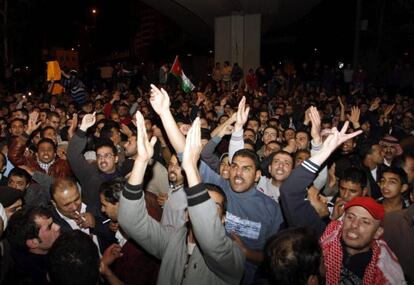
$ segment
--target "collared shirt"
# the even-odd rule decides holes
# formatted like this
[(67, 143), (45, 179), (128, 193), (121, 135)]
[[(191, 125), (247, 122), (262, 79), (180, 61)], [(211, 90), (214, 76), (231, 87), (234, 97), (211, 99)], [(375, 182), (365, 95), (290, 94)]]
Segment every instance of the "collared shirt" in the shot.
[[(79, 230), (91, 236), (94, 242), (98, 247), (99, 250), (99, 244), (97, 238), (97, 236), (93, 234), (91, 234), (89, 228), (80, 228), (79, 226), (74, 219), (71, 219), (65, 216), (56, 208), (56, 210), (59, 215), (64, 221), (68, 223), (70, 227), (74, 230)], [(81, 206), (80, 214), (82, 214), (86, 212), (86, 204), (82, 203)]]

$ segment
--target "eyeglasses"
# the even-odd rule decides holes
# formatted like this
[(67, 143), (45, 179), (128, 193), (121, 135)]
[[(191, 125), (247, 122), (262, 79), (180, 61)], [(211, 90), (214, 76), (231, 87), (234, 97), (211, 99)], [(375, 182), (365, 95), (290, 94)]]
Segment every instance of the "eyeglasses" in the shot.
[(110, 153), (106, 153), (104, 154), (96, 154), (96, 156), (97, 160), (102, 159), (108, 159), (114, 157), (114, 154)]

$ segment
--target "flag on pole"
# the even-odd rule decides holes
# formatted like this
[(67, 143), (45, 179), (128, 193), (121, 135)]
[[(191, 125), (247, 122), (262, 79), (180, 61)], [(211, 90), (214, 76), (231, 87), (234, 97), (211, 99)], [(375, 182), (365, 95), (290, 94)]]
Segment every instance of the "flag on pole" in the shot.
[(188, 78), (187, 78), (182, 69), (178, 56), (176, 56), (170, 72), (171, 73), (177, 77), (178, 77), (181, 82), (181, 87), (183, 90), (183, 91), (187, 93), (193, 90), (195, 87)]

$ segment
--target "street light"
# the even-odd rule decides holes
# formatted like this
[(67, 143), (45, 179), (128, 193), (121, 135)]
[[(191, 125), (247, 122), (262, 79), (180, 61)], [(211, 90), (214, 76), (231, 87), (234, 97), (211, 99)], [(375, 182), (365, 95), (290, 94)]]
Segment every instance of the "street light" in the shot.
[(93, 9), (91, 10), (92, 14), (96, 14), (97, 12), (97, 10), (95, 9)]

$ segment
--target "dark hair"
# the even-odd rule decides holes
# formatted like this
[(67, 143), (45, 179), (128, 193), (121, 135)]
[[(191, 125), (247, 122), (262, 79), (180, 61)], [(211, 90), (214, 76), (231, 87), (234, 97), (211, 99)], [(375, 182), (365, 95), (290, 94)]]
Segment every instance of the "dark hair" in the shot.
[(403, 154), (396, 157), (392, 160), (391, 166), (402, 168), (404, 168), (406, 164), (407, 158), (411, 158), (414, 159), (414, 154), (410, 153), (403, 153)]
[(218, 186), (214, 184), (209, 183), (205, 183), (205, 184), (207, 191), (210, 191), (215, 192), (223, 196), (223, 212), (224, 216), (227, 209), (227, 198), (224, 192), (221, 187)]
[(60, 118), (60, 117), (59, 113), (58, 113), (54, 111), (48, 111), (47, 115), (47, 119), (52, 119), (50, 118), (55, 117)]
[(311, 138), (309, 133), (307, 131), (303, 130), (298, 130), (297, 132), (296, 130), (295, 136), (300, 133), (302, 133), (306, 134), (308, 140), (309, 142)]
[(406, 172), (401, 168), (397, 167), (394, 167), (392, 166), (383, 171), (383, 175), (385, 173), (392, 173), (399, 176), (401, 181), (401, 184), (408, 184), (408, 180)]
[(244, 140), (244, 144), (246, 144), (251, 145), (253, 149), (255, 149), (255, 145), (254, 141), (253, 141), (250, 139), (246, 139)]
[(100, 138), (98, 142), (96, 144), (95, 149), (96, 153), (100, 148), (104, 147), (108, 147), (112, 149), (114, 155), (118, 155), (118, 152), (114, 144), (111, 140), (106, 138), (107, 139)]
[(57, 146), (54, 142), (54, 141), (49, 138), (42, 138), (42, 140), (41, 138), (37, 144), (37, 149), (38, 149), (40, 145), (44, 143), (48, 143), (52, 145), (54, 149), (54, 152), (58, 151), (57, 150)]
[(288, 155), (292, 160), (293, 165), (295, 160), (292, 154), (284, 150), (279, 150), (279, 151), (271, 153), (269, 156), (269, 161), (271, 164), (273, 160), (276, 155), (281, 154)]
[(63, 234), (55, 241), (48, 254), (48, 275), (52, 284), (67, 285), (96, 285), (98, 281), (100, 261), (98, 249), (90, 236), (79, 230), (75, 230)]
[(362, 159), (365, 159), (367, 155), (372, 154), (372, 148), (374, 145), (378, 145), (378, 141), (368, 140), (363, 142), (358, 145), (358, 153)]
[(21, 168), (17, 167), (14, 167), (9, 173), (8, 178), (12, 177), (13, 176), (22, 177), (20, 178), (25, 178), (26, 182), (29, 183), (30, 183), (31, 179), (32, 179), (29, 173), (25, 170)]
[(313, 275), (318, 277), (319, 281), (322, 281), (320, 270), (320, 266), (322, 259), (322, 251), (317, 238), (314, 232), (307, 228), (294, 228), (281, 231), (270, 239), (266, 247), (266, 264), (270, 267), (271, 277), (271, 284), (286, 285), (306, 285), (309, 277)]
[(254, 152), (250, 150), (246, 149), (240, 149), (234, 154), (232, 160), (239, 156), (242, 157), (246, 157), (251, 159), (252, 160), (253, 160), (256, 170), (260, 170), (260, 161), (258, 155)]
[(30, 207), (24, 208), (20, 210), (13, 214), (9, 221), (6, 233), (6, 237), (12, 246), (18, 248), (25, 249), (27, 248), (26, 241), (31, 239), (38, 238), (40, 229), (34, 220), (38, 217), (50, 218), (52, 215), (50, 209), (42, 206), (38, 206), (34, 207)]
[(45, 138), (44, 135), (45, 132), (50, 129), (54, 131), (55, 133), (56, 131), (53, 127), (49, 126), (47, 126), (43, 128), (40, 130), (40, 136), (41, 138)]
[(115, 204), (119, 202), (120, 196), (123, 190), (126, 183), (126, 179), (123, 177), (119, 177), (112, 180), (102, 183), (99, 189), (99, 194), (102, 194), (105, 198), (106, 201), (112, 203), (110, 204)]
[(7, 159), (5, 155), (0, 151), (0, 159), (2, 162), (4, 167), (5, 167), (7, 163)]
[(358, 168), (354, 167), (348, 167), (344, 172), (341, 178), (339, 179), (342, 181), (347, 181), (352, 182), (356, 184), (360, 184), (361, 188), (365, 188), (367, 185), (367, 177), (366, 173), (362, 170)]
[(301, 149), (297, 151), (296, 151), (294, 155), (295, 158), (295, 160), (300, 153), (305, 153), (309, 155), (310, 156), (311, 154), (309, 150), (307, 149)]
[(99, 135), (100, 133), (100, 138), (105, 139), (110, 139), (113, 135), (113, 130), (114, 128), (118, 130), (120, 129), (120, 128), (119, 124), (111, 120), (106, 120), (105, 124), (104, 125), (101, 129)]
[(23, 125), (23, 127), (26, 123), (26, 121), (20, 118), (14, 118), (14, 119), (10, 121), (9, 126), (10, 129), (12, 124), (12, 123), (16, 121), (18, 121), (22, 123)]

